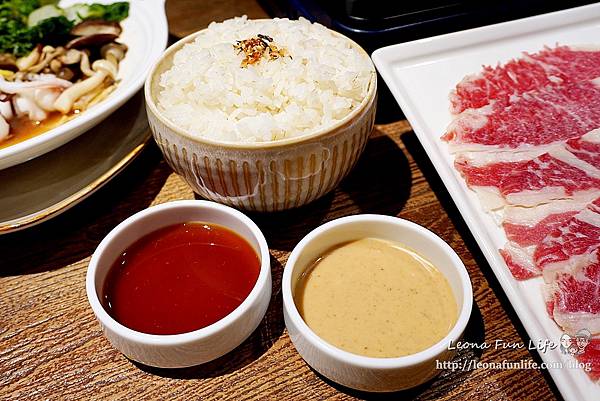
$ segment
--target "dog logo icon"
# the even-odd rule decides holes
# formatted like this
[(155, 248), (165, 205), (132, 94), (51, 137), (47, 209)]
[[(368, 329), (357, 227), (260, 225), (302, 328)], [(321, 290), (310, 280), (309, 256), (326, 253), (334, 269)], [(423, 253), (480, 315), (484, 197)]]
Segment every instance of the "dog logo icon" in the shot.
[(586, 348), (590, 341), (591, 337), (591, 332), (586, 329), (580, 329), (574, 336), (564, 333), (560, 338), (560, 349), (563, 354), (572, 355), (580, 355), (584, 353)]

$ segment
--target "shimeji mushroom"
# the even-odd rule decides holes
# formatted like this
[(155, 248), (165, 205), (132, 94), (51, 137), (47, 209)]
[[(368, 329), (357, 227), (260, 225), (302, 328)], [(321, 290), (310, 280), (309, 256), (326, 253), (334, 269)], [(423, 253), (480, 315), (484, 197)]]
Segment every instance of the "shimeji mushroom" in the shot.
[[(23, 79), (28, 74), (34, 74), (42, 72), (54, 72), (58, 77), (58, 73), (62, 68), (63, 60), (69, 61), (69, 57), (65, 57), (70, 51), (61, 46), (55, 48), (48, 45), (40, 48), (40, 46), (36, 47), (29, 55), (19, 59), (16, 63), (19, 69), (18, 78)], [(65, 78), (70, 74), (64, 74), (64, 72), (60, 78)], [(71, 58), (75, 55), (71, 52), (70, 57)], [(75, 74), (71, 74), (71, 79)], [(79, 59), (80, 55), (76, 55)]]
[(14, 72), (18, 70), (15, 57), (11, 54), (6, 53), (8, 54), (0, 54), (0, 70), (10, 71)]
[(62, 47), (55, 48), (51, 46), (43, 46), (42, 51), (41, 57), (37, 63), (27, 68), (27, 72), (33, 73), (37, 73), (41, 71), (48, 66), (51, 61), (56, 57), (64, 53), (65, 49)]
[(69, 49), (65, 53), (58, 58), (60, 62), (66, 65), (73, 65), (79, 63), (81, 72), (86, 76), (90, 76), (94, 74), (94, 71), (90, 67), (88, 52), (87, 50)]
[(89, 57), (87, 51), (83, 50), (79, 52), (81, 56), (80, 69), (83, 74), (88, 77), (94, 75), (94, 71), (90, 68)]
[(42, 54), (42, 46), (38, 45), (26, 56), (17, 59), (16, 64), (19, 70), (22, 71), (26, 70), (37, 63), (40, 58)]
[(113, 42), (103, 46), (101, 49), (101, 53), (102, 57), (106, 59), (117, 67), (120, 61), (124, 58), (127, 51), (127, 45), (115, 42)]
[(125, 56), (126, 46), (118, 43), (110, 43), (102, 47), (101, 52), (103, 59), (96, 60), (92, 65), (93, 75), (86, 79), (75, 84), (62, 92), (54, 104), (54, 108), (59, 111), (66, 114), (72, 109), (74, 103), (82, 96), (92, 91), (102, 84), (107, 77), (114, 81), (117, 75), (119, 61)]
[(52, 73), (54, 73), (58, 78), (65, 79), (70, 81), (74, 76), (75, 75), (73, 71), (69, 68), (63, 65), (59, 60), (55, 58), (50, 62), (49, 67)]

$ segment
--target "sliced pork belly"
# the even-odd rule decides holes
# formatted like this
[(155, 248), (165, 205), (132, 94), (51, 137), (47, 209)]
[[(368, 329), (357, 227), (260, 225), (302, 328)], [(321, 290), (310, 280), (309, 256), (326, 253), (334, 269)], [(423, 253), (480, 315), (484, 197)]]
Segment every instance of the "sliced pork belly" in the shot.
[(492, 101), (502, 104), (507, 104), (512, 96), (518, 95), (545, 86), (584, 81), (600, 76), (600, 52), (595, 49), (576, 49), (565, 46), (559, 46), (555, 48), (547, 48), (535, 54), (524, 53), (524, 57), (493, 68), (488, 66), (483, 67), (483, 72), (465, 77), (450, 94), (451, 112), (457, 115), (467, 109), (479, 108), (487, 105)]
[(511, 150), (530, 149), (535, 146), (550, 144), (580, 137), (600, 126), (600, 88), (597, 81), (584, 81), (560, 86), (550, 86), (522, 94), (507, 106), (495, 101), (479, 109), (465, 111), (453, 120), (442, 139), (448, 142), (451, 152)]

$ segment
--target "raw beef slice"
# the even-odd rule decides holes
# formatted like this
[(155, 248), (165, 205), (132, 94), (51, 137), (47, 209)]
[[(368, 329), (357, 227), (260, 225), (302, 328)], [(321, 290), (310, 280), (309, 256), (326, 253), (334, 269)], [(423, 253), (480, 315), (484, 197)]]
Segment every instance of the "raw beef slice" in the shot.
[(573, 199), (565, 200), (557, 200), (534, 207), (508, 207), (504, 209), (502, 225), (508, 241), (500, 252), (514, 277), (521, 280), (537, 276), (542, 273), (534, 262), (534, 253), (538, 245), (540, 245), (546, 237), (577, 214), (596, 198), (598, 194), (594, 192), (588, 192)]
[(545, 145), (580, 137), (600, 126), (600, 81), (585, 81), (566, 85), (542, 88), (522, 95), (508, 106), (494, 102), (480, 109), (465, 111), (453, 120), (442, 139), (448, 142), (452, 152), (477, 151), (515, 150), (530, 149), (534, 146)]
[(490, 210), (498, 209), (507, 205), (524, 206), (534, 206), (558, 199), (573, 199), (579, 196), (600, 191), (600, 169), (586, 163), (577, 158), (571, 153), (562, 150), (544, 154), (529, 160), (492, 163), (481, 166), (475, 165), (463, 157), (456, 158), (455, 167), (462, 175), (469, 187), (478, 193), (485, 209)]
[(568, 273), (588, 266), (597, 262), (597, 251), (600, 247), (600, 197), (584, 209), (552, 232), (537, 247), (534, 254), (534, 260), (536, 264), (544, 274), (545, 279), (548, 283), (556, 272)]
[(584, 265), (580, 265), (568, 272), (556, 272), (552, 280), (544, 289), (547, 307), (551, 316), (562, 329), (572, 334), (582, 329), (586, 329), (595, 334), (600, 334), (600, 264), (597, 253), (595, 251), (594, 262)]
[(590, 377), (595, 380), (600, 379), (600, 338), (592, 338), (591, 342), (587, 346), (584, 353), (576, 358), (581, 362), (585, 364), (590, 364), (591, 370), (587, 372)]
[(488, 105), (492, 100), (502, 104), (507, 104), (512, 96), (518, 95), (541, 87), (589, 80), (600, 76), (600, 52), (596, 49), (576, 49), (565, 46), (559, 46), (555, 48), (547, 48), (535, 54), (524, 53), (523, 58), (510, 61), (506, 64), (495, 67), (484, 66), (481, 73), (465, 77), (450, 94), (451, 112), (456, 115), (467, 109), (479, 108)]

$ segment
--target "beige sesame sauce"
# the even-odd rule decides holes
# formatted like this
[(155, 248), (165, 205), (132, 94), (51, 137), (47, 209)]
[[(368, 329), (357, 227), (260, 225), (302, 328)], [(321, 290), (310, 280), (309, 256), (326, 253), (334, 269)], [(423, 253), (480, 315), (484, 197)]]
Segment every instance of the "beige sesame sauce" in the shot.
[(319, 336), (332, 345), (355, 354), (373, 357), (398, 357), (416, 353), (433, 345), (446, 336), (457, 320), (457, 305), (449, 284), (444, 275), (425, 258), (399, 243), (371, 238), (366, 238), (342, 244), (332, 249), (316, 260), (299, 279), (295, 291), (295, 301), (301, 315), (309, 327)]

